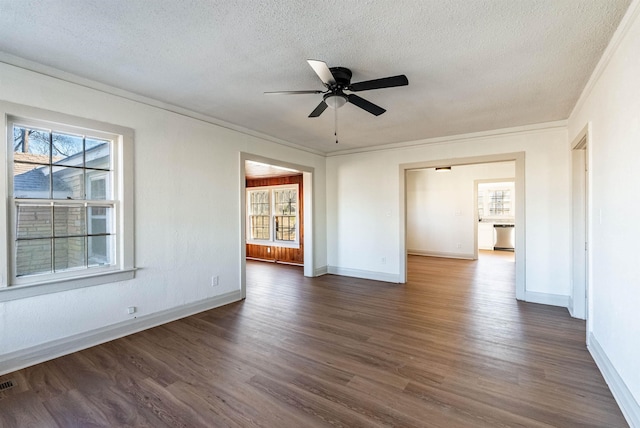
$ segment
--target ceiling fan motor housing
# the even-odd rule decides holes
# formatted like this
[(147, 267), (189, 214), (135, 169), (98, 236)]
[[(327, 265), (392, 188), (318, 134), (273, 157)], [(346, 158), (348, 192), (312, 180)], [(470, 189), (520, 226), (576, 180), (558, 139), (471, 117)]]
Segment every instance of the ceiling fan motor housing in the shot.
[(336, 83), (335, 87), (331, 85), (330, 89), (344, 89), (349, 87), (351, 78), (352, 78), (352, 73), (350, 69), (342, 67), (331, 67), (330, 70), (333, 76)]

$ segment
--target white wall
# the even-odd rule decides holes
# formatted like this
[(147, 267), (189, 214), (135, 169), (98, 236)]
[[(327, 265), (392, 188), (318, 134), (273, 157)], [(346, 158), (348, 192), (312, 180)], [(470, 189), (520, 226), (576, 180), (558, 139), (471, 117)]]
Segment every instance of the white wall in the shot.
[[(126, 99), (0, 63), (0, 97), (4, 100), (133, 128), (135, 136), (135, 263), (139, 270), (132, 280), (0, 303), (0, 360), (54, 341), (85, 334), (130, 320), (126, 307), (136, 305), (140, 318), (240, 290), (240, 216), (240, 151), (314, 168), (315, 266), (326, 267), (325, 186), (325, 158)], [(209, 284), (212, 275), (220, 275), (220, 287), (212, 288)], [(2, 174), (6, 174), (6, 165), (2, 165)], [(0, 260), (0, 265), (6, 266), (6, 260)]]
[(328, 259), (330, 271), (388, 280), (401, 278), (399, 261), (400, 229), (399, 214), (400, 194), (400, 164), (437, 160), (491, 155), (505, 153), (525, 152), (526, 292), (563, 296), (562, 300), (568, 300), (570, 289), (570, 183), (569, 153), (566, 149), (567, 131), (563, 126), (543, 129), (472, 138), (459, 137), (440, 143), (413, 145), (405, 148), (389, 149), (372, 152), (338, 155), (327, 158), (327, 193), (334, 196), (327, 199)]
[(635, 401), (635, 423), (640, 427), (640, 366), (640, 249), (640, 230), (638, 218), (640, 211), (640, 4), (636, 0), (630, 8), (617, 33), (569, 120), (569, 142), (590, 122), (591, 126), (588, 152), (590, 168), (589, 218), (590, 262), (588, 328), (592, 350), (599, 348), (626, 387)]
[(408, 171), (406, 184), (407, 250), (414, 253), (465, 258), (473, 258), (475, 253), (475, 231), (476, 221), (475, 180), (515, 178), (515, 162), (496, 162), (494, 163), (455, 166), (449, 172), (437, 172), (433, 168)]

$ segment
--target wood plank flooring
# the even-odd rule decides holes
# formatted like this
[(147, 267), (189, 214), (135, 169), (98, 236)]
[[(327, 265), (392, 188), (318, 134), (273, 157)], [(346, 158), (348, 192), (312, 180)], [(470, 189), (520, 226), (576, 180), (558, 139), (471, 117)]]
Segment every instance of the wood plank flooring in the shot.
[(324, 426), (347, 427), (623, 427), (627, 426), (610, 392), (585, 347), (585, 323), (571, 318), (565, 309), (518, 302), (514, 298), (514, 269), (512, 253), (484, 252), (478, 261), (409, 256), (409, 283), (401, 285), (328, 275), (312, 279), (302, 277), (302, 268), (256, 262), (247, 262), (247, 299), (0, 377), (0, 382), (12, 378), (18, 386), (0, 393), (0, 427), (84, 427), (89, 426), (128, 427), (307, 427)]

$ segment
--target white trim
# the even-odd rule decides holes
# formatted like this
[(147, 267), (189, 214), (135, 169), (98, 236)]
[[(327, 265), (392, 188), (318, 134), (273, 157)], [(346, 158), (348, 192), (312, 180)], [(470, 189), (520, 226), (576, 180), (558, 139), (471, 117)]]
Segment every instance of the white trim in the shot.
[(526, 291), (523, 300), (530, 303), (534, 303), (568, 308), (569, 304), (569, 295), (563, 295), (544, 293), (538, 292)]
[(378, 281), (394, 283), (400, 283), (399, 275), (395, 274), (380, 272), (364, 270), (345, 268), (333, 266), (327, 266), (327, 273), (337, 275)]
[(593, 89), (606, 69), (621, 42), (626, 38), (627, 34), (640, 13), (640, 0), (634, 0), (627, 10), (595, 68), (580, 95), (569, 116), (571, 118), (575, 113), (581, 109), (586, 101), (589, 97)]
[(203, 114), (181, 107), (137, 94), (85, 78), (73, 74), (2, 52), (0, 52), (0, 62), (21, 69), (53, 78), (76, 85), (118, 97), (180, 115), (228, 129), (247, 135), (258, 138), (291, 148), (318, 155), (325, 156), (324, 152), (284, 140)]
[(594, 335), (590, 332), (587, 347), (595, 362), (603, 376), (624, 416), (631, 428), (640, 427), (640, 405), (635, 399), (622, 378), (617, 371)]
[(240, 289), (222, 295), (162, 311), (153, 313), (89, 331), (9, 353), (0, 356), (0, 375), (12, 372), (33, 365), (94, 346), (144, 330), (201, 312), (242, 300)]
[[(303, 219), (304, 225), (314, 225), (314, 217), (313, 213), (314, 207), (313, 199), (313, 194), (315, 175), (310, 172), (303, 171)], [(315, 276), (313, 267), (315, 263), (313, 259), (313, 250), (315, 243), (315, 227), (304, 228), (303, 244), (304, 276), (309, 277)], [(311, 189), (310, 191), (306, 191), (306, 189)]]
[(412, 148), (435, 144), (446, 144), (462, 140), (481, 141), (481, 140), (492, 141), (496, 137), (508, 135), (529, 134), (536, 132), (544, 132), (553, 131), (559, 128), (566, 128), (569, 121), (565, 120), (548, 122), (494, 130), (477, 132), (424, 139), (412, 141), (386, 144), (367, 147), (344, 150), (327, 153), (325, 156), (330, 157), (369, 152), (393, 150), (408, 148)]
[(2, 302), (47, 294), (55, 293), (75, 289), (122, 281), (129, 280), (134, 278), (136, 269), (131, 268), (129, 269), (109, 270), (104, 272), (94, 273), (80, 277), (72, 278), (60, 278), (41, 283), (35, 283), (24, 285), (14, 285), (6, 287), (0, 287), (0, 302)]
[(442, 252), (432, 251), (418, 250), (414, 249), (408, 249), (407, 252), (408, 255), (424, 256), (432, 257), (447, 258), (460, 259), (475, 260), (475, 254), (461, 253)]
[(313, 274), (314, 277), (316, 277), (324, 275), (328, 273), (328, 268), (325, 264), (325, 266), (317, 267), (319, 268), (314, 269)]

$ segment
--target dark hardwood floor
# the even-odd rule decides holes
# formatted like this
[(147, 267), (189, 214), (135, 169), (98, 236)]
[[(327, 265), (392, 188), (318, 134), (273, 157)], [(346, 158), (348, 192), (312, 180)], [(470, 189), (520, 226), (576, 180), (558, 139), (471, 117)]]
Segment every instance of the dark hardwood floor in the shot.
[(409, 283), (401, 285), (327, 275), (312, 279), (302, 277), (302, 268), (257, 262), (247, 262), (247, 299), (0, 377), (0, 382), (12, 378), (18, 386), (0, 393), (0, 427), (74, 427), (78, 426), (183, 427), (251, 426), (282, 427), (336, 426), (341, 427), (397, 426), (402, 427), (622, 427), (627, 426), (610, 392), (585, 347), (585, 322), (571, 318), (565, 309), (518, 302), (514, 298), (513, 253), (486, 253), (477, 261), (410, 256)]

